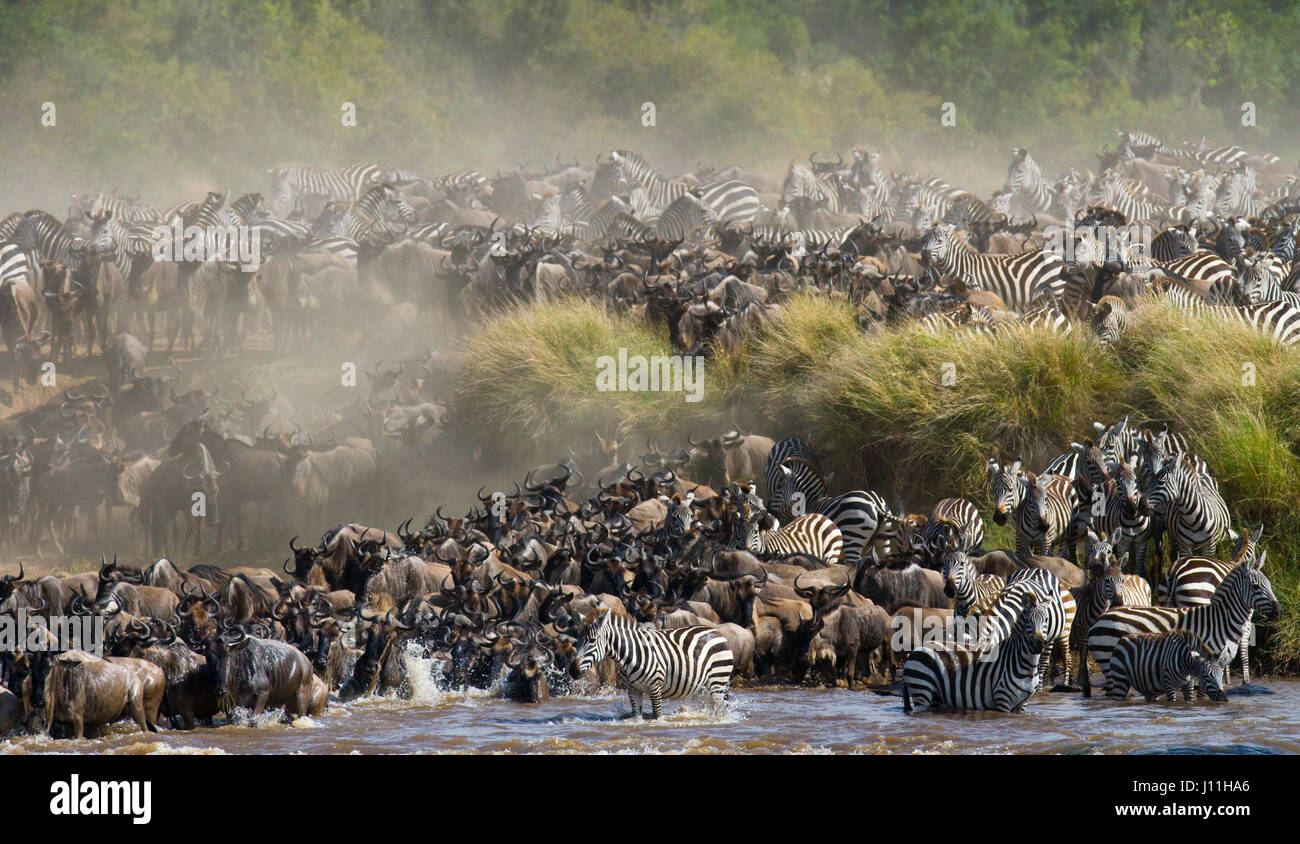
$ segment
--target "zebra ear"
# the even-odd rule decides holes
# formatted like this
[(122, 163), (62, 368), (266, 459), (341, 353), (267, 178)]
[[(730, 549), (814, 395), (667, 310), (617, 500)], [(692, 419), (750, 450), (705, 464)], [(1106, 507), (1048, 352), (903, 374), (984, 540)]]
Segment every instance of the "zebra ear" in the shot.
[(1090, 541), (1094, 543), (1100, 541), (1100, 537), (1098, 535), (1092, 528), (1089, 528), (1087, 532), (1087, 536)]
[(1128, 561), (1129, 557), (1129, 552), (1126, 551), (1118, 558), (1117, 563), (1122, 569)]
[(994, 475), (998, 474), (1000, 470), (1000, 466), (998, 462), (995, 458), (989, 458), (987, 465), (987, 473), (990, 475)]
[(1102, 423), (1098, 422), (1094, 422), (1093, 425), (1094, 428), (1098, 434), (1104, 434), (1106, 431), (1106, 426)]
[(1022, 464), (1020, 460), (1016, 460), (1013, 464), (1010, 471), (1014, 474), (1019, 474)]
[(1251, 534), (1251, 543), (1258, 543), (1262, 535), (1263, 526), (1261, 522)]
[(1254, 567), (1258, 570), (1262, 570), (1266, 560), (1267, 551), (1263, 548), (1257, 556), (1254, 562)]

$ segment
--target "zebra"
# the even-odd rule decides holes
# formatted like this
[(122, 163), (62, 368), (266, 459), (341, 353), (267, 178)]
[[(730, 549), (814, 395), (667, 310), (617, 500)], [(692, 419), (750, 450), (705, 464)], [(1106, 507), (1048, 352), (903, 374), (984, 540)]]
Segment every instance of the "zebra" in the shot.
[(1229, 530), (1230, 518), (1227, 505), (1219, 491), (1217, 484), (1207, 471), (1203, 471), (1193, 455), (1180, 452), (1174, 454), (1156, 482), (1148, 497), (1153, 512), (1160, 527), (1169, 534), (1171, 553), (1176, 557), (1209, 553)]
[(696, 191), (692, 190), (683, 194), (671, 202), (658, 216), (654, 223), (656, 238), (667, 241), (681, 241), (696, 231), (707, 227), (717, 220), (713, 211), (701, 198)]
[(1005, 525), (1012, 514), (1017, 511), (1021, 502), (1022, 488), (1020, 482), (1022, 476), (1021, 461), (1017, 460), (1012, 464), (1005, 466), (1000, 465), (996, 458), (990, 458), (986, 468), (986, 473), (990, 483), (990, 492), (994, 507), (993, 519), (996, 524)]
[[(1160, 605), (1177, 608), (1187, 608), (1207, 605), (1212, 601), (1214, 593), (1233, 569), (1246, 562), (1257, 563), (1261, 571), (1266, 561), (1266, 551), (1258, 550), (1257, 546), (1262, 530), (1262, 524), (1251, 534), (1241, 537), (1238, 548), (1231, 561), (1222, 561), (1204, 556), (1191, 556), (1181, 558), (1171, 565), (1160, 581), (1157, 592)], [(1249, 650), (1252, 628), (1249, 618), (1241, 633), (1239, 645), (1242, 669), (1242, 685), (1250, 685)]]
[(818, 513), (810, 513), (797, 517), (788, 524), (764, 531), (758, 525), (765, 511), (746, 509), (747, 513), (738, 525), (735, 545), (760, 557), (785, 556), (797, 554), (807, 554), (826, 563), (840, 563), (843, 555), (843, 535), (832, 519)]
[[(1053, 629), (1059, 629), (1059, 635), (1049, 643), (1050, 647), (1044, 651), (1040, 665), (1040, 673), (1044, 682), (1048, 679), (1048, 673), (1053, 659), (1059, 659), (1063, 666), (1067, 683), (1071, 676), (1071, 656), (1069, 641), (1077, 611), (1077, 606), (1072, 592), (1064, 586), (1055, 574), (1045, 569), (1030, 567), (1014, 571), (1007, 577), (1002, 596), (1010, 595), (1020, 591), (1029, 591), (1055, 616), (1059, 616), (1059, 624), (1054, 618)], [(1003, 637), (1010, 633), (1005, 613), (1000, 613), (1002, 599), (1001, 595), (995, 602), (989, 613), (990, 617), (1002, 614), (1002, 619), (981, 633), (986, 641), (1000, 630)]]
[(1180, 224), (1165, 229), (1153, 238), (1150, 245), (1150, 253), (1153, 260), (1168, 262), (1191, 255), (1197, 251), (1196, 228), (1185, 224)]
[(23, 279), (32, 284), (32, 266), (28, 254), (19, 244), (12, 242), (0, 243), (0, 284), (16, 279)]
[(828, 494), (826, 483), (813, 457), (789, 456), (773, 467), (771, 454), (768, 473), (769, 507), (781, 518), (797, 517), (807, 513), (816, 513), (828, 517), (842, 533), (844, 562), (854, 564), (861, 558), (868, 545), (878, 539), (888, 541), (897, 537), (898, 519), (878, 492), (864, 490), (854, 490), (835, 496)]
[(678, 540), (692, 529), (700, 524), (694, 517), (692, 509), (694, 498), (693, 490), (683, 499), (678, 496), (671, 498), (663, 494), (658, 498), (666, 507), (665, 517), (656, 527), (640, 535), (639, 539), (654, 544)]
[(950, 531), (952, 548), (967, 552), (981, 548), (984, 537), (984, 525), (977, 506), (964, 498), (947, 498), (940, 501), (935, 505), (920, 532), (919, 538), (924, 548), (931, 549), (936, 548), (942, 534)]
[(909, 712), (940, 707), (1008, 712), (1021, 711), (1028, 698), (1041, 687), (1039, 659), (1047, 644), (1059, 637), (1059, 616), (1052, 613), (1047, 605), (1030, 597), (1030, 601), (1018, 615), (1012, 635), (1003, 642), (976, 646), (958, 645), (923, 646), (912, 651), (903, 665), (903, 688), (904, 710)]
[(1158, 153), (1170, 153), (1171, 151), (1158, 137), (1151, 133), (1139, 130), (1117, 130), (1120, 140), (1119, 151), (1124, 152), (1132, 152), (1135, 157), (1149, 159)]
[(76, 255), (85, 245), (84, 239), (75, 235), (59, 220), (47, 212), (40, 210), (30, 210), (23, 214), (7, 239), (18, 244), (27, 252), (33, 268), (43, 261), (55, 260), (71, 266), (76, 266)]
[(1174, 630), (1161, 633), (1137, 633), (1126, 635), (1115, 644), (1106, 673), (1106, 696), (1118, 700), (1126, 699), (1131, 686), (1151, 702), (1163, 694), (1172, 701), (1180, 687), (1185, 701), (1194, 700), (1196, 688), (1212, 700), (1225, 700), (1225, 670), (1222, 653), (1215, 659), (1203, 640), (1191, 630)]
[(1079, 498), (1072, 481), (1066, 476), (1044, 474), (1040, 477), (1031, 472), (1017, 479), (1021, 487), (1020, 502), (1015, 513), (1016, 550), (1019, 556), (1034, 554), (1048, 555), (1054, 547), (1059, 547), (1060, 556), (1073, 563), (1075, 555), (1075, 529)]
[(415, 223), (415, 211), (397, 191), (387, 184), (376, 184), (366, 189), (362, 196), (347, 209), (332, 225), (329, 234), (340, 236), (359, 242), (378, 226), (385, 228), (393, 227), (402, 232)]
[(1158, 223), (1169, 217), (1169, 208), (1159, 200), (1144, 198), (1140, 193), (1146, 189), (1131, 184), (1122, 178), (1117, 171), (1111, 171), (1098, 178), (1088, 195), (1088, 200), (1092, 203), (1120, 212), (1128, 221), (1142, 221)]
[(709, 627), (691, 626), (660, 630), (639, 627), (630, 618), (605, 610), (587, 626), (574, 661), (574, 672), (579, 675), (589, 670), (607, 657), (615, 661), (619, 680), (627, 686), (632, 711), (628, 717), (644, 716), (642, 702), (644, 696), (650, 696), (653, 720), (660, 718), (663, 699), (682, 699), (704, 689), (709, 693), (716, 709), (720, 709), (729, 693), (728, 687), (734, 664), (733, 654), (725, 638)]
[[(719, 222), (745, 223), (753, 221), (761, 206), (757, 191), (747, 184), (734, 180), (725, 180), (701, 185), (697, 188), (701, 202), (710, 209)], [(693, 186), (684, 181), (668, 180), (659, 175), (643, 157), (630, 151), (620, 150), (611, 152), (611, 158), (621, 166), (625, 178), (644, 189), (649, 207), (656, 210), (665, 208)]]
[(1294, 307), (1300, 307), (1300, 294), (1282, 290), (1281, 283), (1282, 276), (1273, 271), (1273, 261), (1277, 256), (1262, 254), (1239, 257), (1241, 272), (1238, 278), (1238, 283), (1242, 301), (1248, 304), (1259, 304), (1272, 301), (1282, 301)]
[(1146, 547), (1146, 540), (1150, 533), (1151, 523), (1149, 502), (1141, 493), (1136, 474), (1137, 456), (1133, 455), (1126, 461), (1115, 464), (1111, 477), (1106, 479), (1094, 496), (1091, 511), (1091, 531), (1110, 536), (1118, 554), (1122, 552), (1133, 560), (1138, 570), (1142, 570)]
[(272, 182), (271, 201), (281, 212), (287, 212), (296, 201), (306, 196), (324, 196), (331, 200), (350, 202), (357, 200), (379, 175), (381, 171), (378, 165), (371, 163), (356, 163), (334, 170), (324, 170), (311, 165), (287, 163), (277, 165), (267, 170)]
[(1052, 188), (1043, 176), (1038, 164), (1025, 148), (1015, 147), (1012, 152), (1013, 158), (1002, 190), (1012, 193), (1013, 204), (1025, 213), (1036, 214), (1047, 212), (1052, 204), (1054, 197)]
[(1201, 296), (1187, 288), (1172, 286), (1163, 292), (1160, 298), (1171, 309), (1197, 315), (1207, 315), (1252, 328), (1269, 337), (1278, 345), (1293, 346), (1300, 344), (1300, 308), (1282, 300), (1277, 300), (1239, 306), (1222, 306), (1208, 305)]
[(1076, 600), (1076, 612), (1069, 640), (1069, 648), (1077, 666), (1078, 682), (1085, 697), (1091, 696), (1090, 679), (1087, 661), (1087, 637), (1094, 623), (1111, 607), (1123, 604), (1122, 591), (1123, 582), (1122, 565), (1124, 558), (1115, 559), (1112, 545), (1103, 538), (1090, 533), (1096, 539), (1089, 547), (1088, 581), (1085, 585), (1071, 590), (1072, 597)]
[(1004, 578), (995, 574), (980, 574), (964, 551), (955, 548), (944, 553), (942, 559), (942, 571), (945, 595), (954, 599), (953, 612), (959, 616), (982, 615), (988, 612), (1005, 586)]
[(837, 186), (832, 180), (835, 176), (834, 172), (818, 175), (810, 168), (795, 160), (791, 161), (782, 185), (781, 202), (785, 205), (790, 206), (797, 199), (807, 199), (815, 206), (819, 206), (832, 213), (840, 213), (842, 196)]
[(956, 277), (971, 287), (990, 291), (998, 295), (1008, 307), (1022, 311), (1044, 297), (1055, 301), (1065, 289), (1064, 263), (1060, 256), (1042, 249), (1035, 249), (1012, 255), (985, 255), (977, 252), (957, 234), (954, 226), (937, 222), (925, 235), (921, 249), (922, 262), (945, 275)]
[(1106, 611), (1093, 626), (1088, 637), (1088, 650), (1104, 674), (1115, 645), (1124, 636), (1134, 633), (1158, 633), (1173, 630), (1190, 630), (1205, 640), (1211, 653), (1222, 654), (1225, 664), (1229, 664), (1234, 657), (1244, 629), (1250, 620), (1252, 610), (1258, 610), (1271, 620), (1280, 615), (1280, 606), (1269, 580), (1262, 570), (1263, 558), (1243, 562), (1226, 575), (1208, 604), (1187, 608), (1149, 607), (1116, 607)]

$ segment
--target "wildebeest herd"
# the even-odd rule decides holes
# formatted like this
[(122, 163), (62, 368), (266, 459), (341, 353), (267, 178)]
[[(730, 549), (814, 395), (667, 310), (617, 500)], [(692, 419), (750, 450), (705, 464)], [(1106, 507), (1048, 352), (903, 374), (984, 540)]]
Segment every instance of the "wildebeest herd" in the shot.
[[(1300, 185), (1275, 156), (1124, 132), (1098, 165), (1047, 179), (1025, 149), (1015, 150), (1004, 187), (986, 200), (934, 178), (884, 171), (874, 151), (791, 162), (783, 180), (738, 167), (704, 167), (670, 180), (631, 151), (489, 178), (470, 170), (436, 178), (367, 164), (330, 171), (298, 164), (272, 167), (270, 195), (220, 193), (161, 207), (105, 193), (76, 194), (66, 219), (41, 211), (15, 212), (0, 222), (0, 316), (15, 392), (98, 347), (103, 374), (7, 421), (0, 453), (0, 498), (9, 548), (96, 542), (124, 510), (152, 558), (202, 552), (204, 528), (222, 546), (337, 522), (359, 502), (417, 511), (432, 490), (418, 485), (455, 420), (455, 364), (432, 338), (455, 338), (481, 316), (517, 303), (583, 295), (665, 326), (674, 351), (690, 355), (737, 349), (798, 289), (852, 302), (864, 331), (914, 317), (937, 330), (989, 330), (1024, 322), (1061, 332), (1086, 324), (1107, 344), (1122, 334), (1129, 309), (1147, 298), (1252, 324), (1288, 345), (1300, 334), (1300, 266), (1293, 263)], [(316, 715), (336, 696), (409, 692), (407, 654), (437, 655), (438, 682), (532, 701), (620, 679), (639, 708), (703, 690), (722, 698), (730, 677), (772, 683), (859, 678), (901, 670), (908, 705), (1014, 709), (1050, 680), (1089, 687), (1088, 657), (1105, 673), (1110, 692), (1222, 694), (1224, 666), (1240, 649), (1245, 682), (1251, 613), (1278, 614), (1256, 531), (1243, 530), (1229, 560), (1213, 557), (1231, 521), (1209, 466), (1175, 433), (1121, 424), (1101, 427), (1038, 474), (990, 461), (993, 517), (1016, 528), (1017, 550), (985, 552), (978, 505), (946, 498), (924, 515), (897, 513), (872, 489), (832, 494), (811, 446), (732, 430), (626, 463), (626, 438), (601, 438), (504, 493), (480, 491), (480, 507), (392, 531), (344, 520), (313, 544), (297, 541), (283, 570), (157, 563), (139, 570), (105, 561), (97, 573), (0, 580), (4, 609), (105, 619), (108, 658), (33, 649), (4, 655), (0, 726), (101, 725), (122, 716), (189, 727), (237, 706)], [(340, 323), (355, 327), (371, 388), (349, 405), (295, 407), (283, 386), (253, 378), (224, 386), (204, 373), (260, 333), (274, 354), (305, 353), (336, 342)], [(190, 229), (256, 234), (257, 265), (176, 248), (159, 260), (159, 240)], [(1050, 226), (1062, 227), (1065, 248), (1053, 248)], [(196, 355), (188, 369), (172, 363), (177, 352)]]
[[(901, 671), (905, 707), (1015, 710), (1059, 672), (1062, 690), (1090, 687), (1089, 656), (1101, 669), (1112, 697), (1202, 694), (1222, 700), (1226, 665), (1241, 651), (1243, 681), (1248, 682), (1247, 638), (1254, 610), (1276, 619), (1280, 607), (1265, 573), (1259, 529), (1238, 536), (1231, 560), (1206, 556), (1229, 531), (1209, 468), (1167, 432), (1134, 431), (1123, 420), (1051, 463), (1041, 476), (989, 460), (994, 519), (1014, 525), (1018, 549), (984, 551), (980, 510), (967, 499), (943, 499), (927, 514), (895, 514), (866, 489), (829, 496), (816, 454), (805, 441), (730, 433), (719, 438), (762, 459), (762, 478), (733, 480), (718, 491), (644, 455), (658, 469), (628, 467), (581, 499), (582, 478), (566, 463), (545, 477), (526, 476), (511, 494), (489, 493), (463, 518), (434, 514), (417, 530), (408, 519), (393, 532), (356, 523), (338, 524), (313, 545), (292, 538), (283, 568), (180, 566), (165, 558), (141, 570), (107, 561), (89, 574), (26, 579), (21, 570), (0, 580), (5, 613), (100, 618), (106, 657), (58, 649), (52, 634), (2, 658), (4, 730), (53, 728), (79, 737), (119, 718), (188, 729), (242, 706), (256, 715), (282, 706), (286, 716), (319, 715), (332, 698), (410, 694), (416, 669), (447, 689), (489, 688), (505, 698), (533, 703), (614, 683), (627, 688), (635, 715), (648, 695), (655, 718), (663, 700), (707, 692), (720, 706), (732, 682), (800, 683), (813, 676), (831, 684)], [(1166, 605), (1154, 606), (1147, 578), (1123, 572), (1135, 543), (1158, 547), (1148, 571)], [(1083, 568), (1070, 561), (1079, 540), (1087, 547)], [(1167, 542), (1173, 563), (1159, 566)]]

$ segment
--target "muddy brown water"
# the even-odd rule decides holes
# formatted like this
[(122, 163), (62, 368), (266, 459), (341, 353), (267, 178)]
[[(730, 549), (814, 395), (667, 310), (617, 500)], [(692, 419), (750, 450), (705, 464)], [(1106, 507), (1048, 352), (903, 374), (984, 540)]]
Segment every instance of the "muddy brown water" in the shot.
[(1270, 693), (1243, 694), (1233, 689), (1226, 703), (1147, 703), (1133, 696), (1126, 703), (1046, 691), (1033, 696), (1023, 714), (969, 713), (904, 714), (899, 696), (860, 690), (813, 688), (736, 688), (725, 712), (714, 713), (705, 701), (668, 702), (661, 721), (621, 720), (629, 707), (626, 695), (613, 690), (594, 697), (559, 697), (534, 706), (498, 700), (491, 691), (442, 692), (431, 679), (432, 662), (411, 659), (414, 689), (410, 700), (371, 698), (341, 704), (333, 700), (327, 714), (286, 724), (274, 713), (255, 720), (237, 715), (235, 723), (191, 732), (166, 731), (150, 736), (118, 724), (102, 739), (74, 741), (35, 737), (0, 739), (0, 755), (40, 753), (346, 754), (405, 753), (893, 753), (1102, 754), (1147, 752), (1300, 754), (1300, 681), (1264, 678), (1255, 682)]

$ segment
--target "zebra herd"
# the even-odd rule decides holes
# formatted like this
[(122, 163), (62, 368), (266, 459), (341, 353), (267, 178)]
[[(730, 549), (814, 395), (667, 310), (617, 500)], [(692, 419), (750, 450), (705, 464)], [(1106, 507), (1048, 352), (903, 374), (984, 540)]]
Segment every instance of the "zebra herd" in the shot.
[[(1090, 692), (1089, 656), (1107, 679), (1107, 695), (1123, 699), (1131, 686), (1150, 698), (1180, 690), (1190, 699), (1198, 682), (1205, 695), (1221, 699), (1226, 667), (1240, 651), (1243, 683), (1250, 684), (1248, 649), (1253, 611), (1275, 620), (1281, 607), (1263, 570), (1267, 553), (1258, 546), (1263, 527), (1239, 537), (1229, 527), (1229, 511), (1206, 462), (1188, 450), (1184, 439), (1175, 434), (1134, 429), (1124, 420), (1112, 426), (1097, 425), (1098, 440), (1075, 445), (1071, 453), (1052, 461), (1041, 477), (1023, 469), (1019, 461), (1006, 466), (990, 458), (988, 472), (995, 521), (1013, 525), (1019, 560), (1071, 572), (1077, 541), (1087, 541), (1086, 581), (1073, 588), (1049, 588), (1056, 575), (1037, 569), (1019, 569), (1007, 580), (970, 562), (964, 529), (949, 521), (943, 561), (944, 580), (956, 614), (994, 620), (974, 645), (964, 642), (933, 644), (914, 651), (903, 670), (912, 705), (1017, 710), (1046, 677), (1044, 671), (1030, 672), (1028, 653), (1042, 653), (1058, 636), (1069, 640), (1064, 669), (1070, 677), (1070, 652), (1078, 653), (1078, 680), (1086, 695)], [(1048, 609), (1032, 614), (1011, 600), (1012, 585), (1025, 571), (1044, 576), (1049, 586), (1038, 596)], [(1229, 536), (1238, 544), (1234, 556), (1226, 561), (1211, 556), (1221, 540)], [(1016, 616), (1020, 624), (1008, 655), (996, 650)], [(1147, 570), (1143, 563), (1149, 542), (1154, 541), (1158, 555)], [(1166, 537), (1172, 563), (1161, 572), (1160, 552)], [(1162, 606), (1152, 606), (1153, 583)], [(1131, 564), (1138, 574), (1122, 573)], [(1065, 559), (1047, 557), (1055, 550)]]

